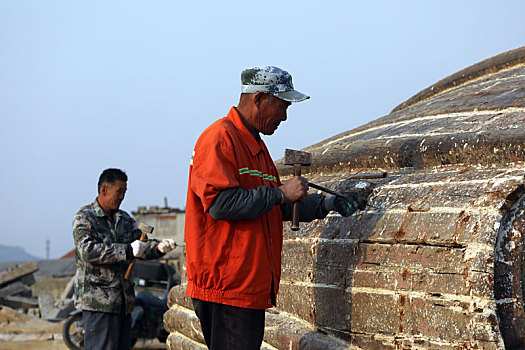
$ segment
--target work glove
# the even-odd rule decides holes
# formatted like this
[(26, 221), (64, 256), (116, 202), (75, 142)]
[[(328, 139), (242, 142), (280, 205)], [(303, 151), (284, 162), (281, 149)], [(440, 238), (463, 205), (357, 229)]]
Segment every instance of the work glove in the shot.
[(349, 192), (345, 192), (341, 194), (346, 198), (344, 199), (335, 195), (333, 199), (332, 209), (337, 211), (341, 216), (346, 217), (350, 216), (356, 211), (365, 209), (370, 193), (364, 189), (360, 189)]
[(131, 245), (133, 252), (133, 256), (137, 258), (139, 258), (143, 256), (146, 249), (146, 243), (142, 242), (138, 240), (136, 240), (132, 242)]
[(162, 253), (166, 253), (176, 248), (177, 245), (176, 244), (175, 240), (171, 239), (164, 239), (157, 245), (157, 249)]

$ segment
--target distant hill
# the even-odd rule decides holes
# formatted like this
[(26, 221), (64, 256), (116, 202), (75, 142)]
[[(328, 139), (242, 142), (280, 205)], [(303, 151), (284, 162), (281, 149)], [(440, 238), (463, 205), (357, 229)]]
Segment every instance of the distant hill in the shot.
[(0, 245), (0, 262), (23, 261), (33, 261), (42, 260), (42, 258), (37, 257), (30, 254), (26, 252), (23, 248), (19, 247), (14, 247), (10, 246)]

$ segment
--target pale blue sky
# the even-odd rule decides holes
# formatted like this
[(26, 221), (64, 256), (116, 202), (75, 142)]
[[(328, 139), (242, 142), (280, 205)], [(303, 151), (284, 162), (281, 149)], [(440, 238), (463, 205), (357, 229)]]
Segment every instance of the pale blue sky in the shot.
[(96, 198), (96, 182), (101, 171), (108, 167), (120, 167), (129, 174), (128, 194), (121, 208), (131, 211), (142, 205), (162, 205), (166, 196), (170, 206), (182, 208), (185, 203), (189, 159), (196, 139), (205, 127), (226, 114), (231, 106), (236, 105), (240, 91), (240, 71), (258, 65), (275, 65), (291, 72), (297, 90), (312, 96), (310, 100), (293, 105), (289, 110), (289, 118), (273, 136), (264, 138), (274, 159), (282, 158), (285, 148), (300, 149), (388, 114), (397, 105), (433, 83), (463, 68), (497, 54), (525, 45), (525, 2), (517, 0), (485, 1), (266, 1), (257, 3), (245, 1), (84, 1), (0, 0), (0, 23), (0, 213), (2, 245), (23, 246), (32, 255), (45, 257), (45, 240), (51, 240), (51, 258), (57, 258), (73, 248), (71, 221), (76, 210)]

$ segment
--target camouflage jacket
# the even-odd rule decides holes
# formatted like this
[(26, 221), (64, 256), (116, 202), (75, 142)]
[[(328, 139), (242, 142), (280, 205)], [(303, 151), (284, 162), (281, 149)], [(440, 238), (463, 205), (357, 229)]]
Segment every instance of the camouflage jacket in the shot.
[[(133, 281), (123, 279), (128, 266), (132, 259), (130, 243), (140, 238), (141, 234), (134, 219), (127, 212), (120, 210), (116, 212), (112, 219), (105, 214), (96, 199), (92, 204), (84, 206), (77, 212), (73, 221), (73, 235), (75, 246), (75, 255), (77, 267), (75, 282), (75, 306), (80, 309), (92, 311), (116, 313), (120, 313), (123, 303), (125, 303), (127, 313), (131, 312), (134, 306), (135, 298)], [(143, 259), (150, 259), (158, 258), (164, 255), (156, 247), (159, 241), (155, 240), (147, 240), (147, 247)]]

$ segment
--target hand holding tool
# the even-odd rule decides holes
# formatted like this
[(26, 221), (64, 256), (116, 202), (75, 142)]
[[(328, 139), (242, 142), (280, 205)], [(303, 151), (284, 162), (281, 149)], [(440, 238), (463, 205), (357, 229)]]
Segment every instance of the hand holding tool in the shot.
[[(350, 201), (347, 195), (344, 194), (330, 189), (316, 184), (315, 183), (307, 182), (308, 186), (325, 192), (333, 195), (346, 201), (353, 205)], [(364, 204), (377, 209), (380, 209), (370, 204), (366, 203), (367, 204)], [(363, 206), (360, 204), (359, 202), (359, 206)], [(385, 173), (380, 173), (383, 174), (387, 174)], [(383, 176), (381, 175), (381, 177), (385, 177)]]
[(171, 239), (164, 239), (157, 245), (157, 249), (162, 253), (166, 253), (176, 248), (177, 244), (176, 244), (175, 240)]
[[(369, 179), (384, 178), (388, 175), (387, 174), (386, 172), (375, 172), (371, 173), (359, 173), (353, 174), (348, 177), (348, 179)], [(343, 194), (340, 193), (314, 183), (308, 182), (308, 186), (325, 192), (339, 197), (344, 198)]]
[(343, 192), (344, 199), (338, 196), (334, 196), (333, 205), (333, 209), (337, 211), (341, 216), (346, 217), (352, 215), (355, 211), (360, 210), (364, 210), (366, 207), (369, 194), (368, 194), (363, 190), (356, 190), (356, 191)]
[[(294, 176), (301, 176), (301, 166), (307, 166), (311, 165), (311, 154), (307, 152), (300, 151), (288, 149), (285, 149), (285, 153), (284, 162), (285, 165), (294, 165)], [(292, 223), (291, 230), (295, 231), (299, 230), (299, 204), (297, 201), (293, 203), (292, 212)]]
[[(154, 228), (151, 226), (147, 225), (143, 223), (140, 223), (138, 227), (142, 232), (141, 236), (139, 240), (140, 242), (144, 242), (148, 233), (152, 233)], [(125, 274), (124, 278), (128, 280), (130, 278), (133, 267), (136, 261), (136, 257), (134, 257), (129, 266)]]
[(143, 242), (139, 240), (135, 240), (135, 241), (131, 243), (131, 245), (133, 252), (134, 257), (140, 258), (141, 257), (142, 257), (145, 251), (146, 247), (146, 243)]
[(342, 217), (348, 217), (352, 215), (352, 214), (359, 209), (359, 205), (355, 200), (349, 199), (345, 200), (335, 196), (330, 196), (334, 199), (332, 204), (333, 208), (332, 210), (334, 210), (339, 213)]

